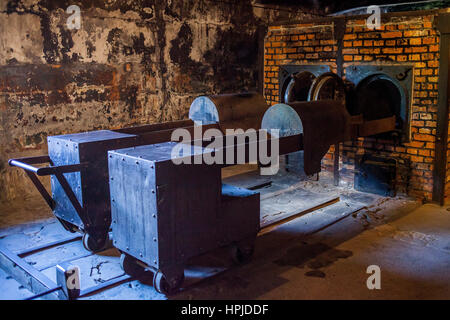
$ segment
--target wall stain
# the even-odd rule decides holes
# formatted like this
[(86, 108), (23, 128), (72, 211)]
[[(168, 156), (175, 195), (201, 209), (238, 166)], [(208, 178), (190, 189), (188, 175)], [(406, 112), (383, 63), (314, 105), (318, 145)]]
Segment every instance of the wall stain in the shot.
[(40, 27), (43, 40), (43, 49), (44, 57), (47, 63), (51, 64), (56, 62), (58, 57), (58, 42), (56, 34), (51, 31), (52, 29), (50, 19), (50, 15), (45, 13), (40, 13), (41, 25)]

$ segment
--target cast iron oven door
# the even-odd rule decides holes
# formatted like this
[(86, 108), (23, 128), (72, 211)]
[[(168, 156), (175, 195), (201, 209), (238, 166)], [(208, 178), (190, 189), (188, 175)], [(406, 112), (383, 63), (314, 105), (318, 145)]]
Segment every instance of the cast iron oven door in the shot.
[(359, 191), (383, 195), (384, 196), (395, 196), (396, 182), (397, 163), (395, 159), (377, 156), (367, 155), (367, 154), (356, 160), (356, 172), (354, 179), (355, 189)]
[(317, 65), (312, 64), (308, 65), (285, 65), (280, 67), (279, 78), (280, 87), (279, 92), (279, 102), (286, 103), (296, 101), (308, 101), (308, 97), (309, 91), (314, 80), (319, 76), (330, 71), (330, 67), (327, 65)]
[(331, 100), (340, 101), (346, 106), (346, 89), (344, 81), (336, 74), (331, 72), (327, 72), (314, 79), (311, 85), (308, 93), (308, 97), (307, 101), (327, 100)]
[(367, 121), (380, 119), (395, 115), (396, 119), (395, 126), (396, 130), (388, 134), (382, 134), (382, 138), (387, 139), (398, 138), (405, 142), (410, 141), (410, 105), (412, 90), (412, 81), (413, 67), (409, 65), (359, 65), (357, 66), (351, 66), (346, 69), (346, 79), (355, 85), (355, 90), (352, 97), (347, 104), (347, 109), (351, 115), (356, 115), (361, 114), (364, 120)]

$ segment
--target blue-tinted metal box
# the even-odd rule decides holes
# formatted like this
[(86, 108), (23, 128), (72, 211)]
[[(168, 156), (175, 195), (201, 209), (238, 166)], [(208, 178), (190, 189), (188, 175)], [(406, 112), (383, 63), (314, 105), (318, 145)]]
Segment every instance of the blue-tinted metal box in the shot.
[[(171, 152), (176, 142), (164, 143), (117, 150), (108, 152), (111, 200), (113, 245), (123, 252), (124, 269), (133, 261), (143, 263), (155, 272), (154, 286), (162, 293), (179, 286), (183, 278), (184, 265), (188, 259), (221, 246), (241, 243), (247, 246), (237, 246), (236, 255), (238, 259), (244, 257), (253, 246), (253, 242), (259, 230), (259, 193), (221, 184), (221, 166), (203, 164), (174, 164)], [(186, 158), (203, 155), (213, 151), (209, 149), (191, 146), (191, 153)]]

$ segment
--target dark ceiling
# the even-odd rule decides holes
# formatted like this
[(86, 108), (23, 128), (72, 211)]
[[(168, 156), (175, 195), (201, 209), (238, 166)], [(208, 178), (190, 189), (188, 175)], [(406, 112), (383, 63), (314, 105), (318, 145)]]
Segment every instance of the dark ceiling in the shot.
[(401, 1), (391, 0), (257, 0), (257, 3), (261, 4), (270, 5), (276, 5), (301, 7), (306, 10), (310, 10), (314, 12), (332, 13), (348, 9), (373, 5), (392, 4), (400, 3), (417, 2), (423, 2), (427, 0), (419, 0), (411, 1), (405, 0)]

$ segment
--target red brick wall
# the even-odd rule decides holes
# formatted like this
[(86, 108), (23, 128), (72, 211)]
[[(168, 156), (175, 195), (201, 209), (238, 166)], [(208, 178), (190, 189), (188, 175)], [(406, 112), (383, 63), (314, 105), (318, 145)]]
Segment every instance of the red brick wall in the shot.
[[(354, 158), (356, 154), (370, 153), (382, 155), (397, 159), (399, 164), (398, 181), (399, 191), (426, 200), (431, 200), (433, 184), (432, 173), (434, 161), (437, 115), (437, 92), (439, 57), (439, 36), (433, 26), (433, 16), (393, 16), (383, 18), (381, 30), (369, 30), (362, 19), (350, 19), (346, 21), (346, 28), (343, 40), (344, 79), (345, 69), (348, 65), (381, 63), (405, 63), (414, 64), (413, 96), (411, 100), (411, 142), (395, 145), (391, 142), (373, 138), (361, 138), (357, 141), (344, 143), (341, 154), (341, 164), (344, 181), (350, 182), (353, 178)], [(329, 21), (312, 24), (302, 24), (270, 27), (265, 42), (265, 97), (269, 104), (278, 103), (279, 92), (278, 77), (279, 65), (325, 62), (336, 72), (337, 43), (333, 30), (333, 20)], [(333, 163), (331, 150), (323, 161), (323, 167), (328, 170)], [(447, 184), (446, 194), (450, 195), (450, 189)], [(447, 170), (450, 174), (450, 165)]]

